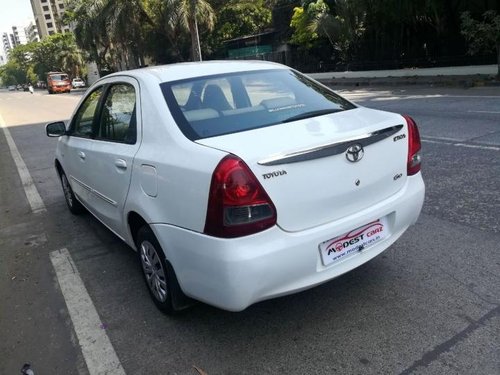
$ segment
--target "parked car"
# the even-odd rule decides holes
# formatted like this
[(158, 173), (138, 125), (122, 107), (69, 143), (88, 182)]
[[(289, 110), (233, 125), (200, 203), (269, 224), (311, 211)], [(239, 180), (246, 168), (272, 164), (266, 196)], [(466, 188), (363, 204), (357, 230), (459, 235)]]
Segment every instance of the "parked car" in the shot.
[(77, 77), (72, 80), (72, 85), (73, 89), (85, 87), (85, 83), (81, 78)]
[(10, 85), (9, 87), (8, 85), (8, 90), (11, 91), (15, 91), (16, 90), (16, 86), (14, 85)]
[(164, 312), (171, 313), (188, 306), (190, 298), (232, 311), (239, 311), (256, 302), (300, 291), (331, 280), (367, 262), (387, 249), (417, 220), (423, 203), (425, 186), (420, 172), (420, 140), (417, 125), (411, 117), (361, 107), (339, 96), (325, 86), (290, 68), (274, 63), (225, 61), (180, 64), (114, 73), (94, 83), (83, 97), (67, 127), (61, 122), (47, 124), (47, 136), (59, 137), (55, 157), (55, 164), (69, 209), (74, 214), (87, 210), (137, 252), (149, 291), (156, 305)]
[(71, 82), (68, 75), (62, 72), (48, 72), (47, 75), (47, 89), (50, 94), (62, 92), (70, 93), (71, 89)]

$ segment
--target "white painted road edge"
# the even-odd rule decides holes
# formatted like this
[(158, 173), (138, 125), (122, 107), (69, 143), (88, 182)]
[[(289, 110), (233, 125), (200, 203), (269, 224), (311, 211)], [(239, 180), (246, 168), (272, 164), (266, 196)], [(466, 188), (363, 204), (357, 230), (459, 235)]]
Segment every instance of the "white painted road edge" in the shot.
[(500, 151), (500, 147), (482, 145), (470, 144), (461, 143), (461, 142), (455, 139), (447, 138), (427, 137), (425, 138), (421, 138), (421, 142), (450, 145), (458, 147), (461, 147), (477, 149), (495, 151)]
[(50, 253), (50, 258), (56, 273), (59, 285), (65, 300), (88, 370), (91, 375), (99, 375), (103, 374), (112, 375), (124, 375), (125, 372), (107, 335), (98, 314), (74, 264), (68, 250), (64, 248)]
[(2, 116), (0, 114), (0, 127), (2, 128), (13, 159), (17, 168), (25, 193), (33, 213), (39, 213), (47, 211), (43, 202), (26, 165), (20, 154), (8, 128)]

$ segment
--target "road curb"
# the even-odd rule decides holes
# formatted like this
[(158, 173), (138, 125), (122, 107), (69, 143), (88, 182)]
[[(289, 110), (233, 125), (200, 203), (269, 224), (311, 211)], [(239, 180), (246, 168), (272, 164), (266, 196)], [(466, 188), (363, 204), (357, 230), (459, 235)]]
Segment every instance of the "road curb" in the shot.
[(355, 78), (332, 78), (328, 79), (320, 78), (317, 80), (329, 86), (365, 87), (368, 86), (416, 86), (439, 87), (458, 87), (462, 88), (479, 87), (500, 87), (500, 80), (494, 76), (486, 75), (476, 75), (472, 76), (421, 76), (405, 77)]

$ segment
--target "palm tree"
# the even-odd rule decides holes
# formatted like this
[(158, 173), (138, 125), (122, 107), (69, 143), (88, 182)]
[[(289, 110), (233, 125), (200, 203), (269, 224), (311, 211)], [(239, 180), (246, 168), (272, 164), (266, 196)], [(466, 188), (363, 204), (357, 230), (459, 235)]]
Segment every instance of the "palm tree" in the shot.
[(322, 0), (319, 0), (314, 3), (309, 4), (311, 12), (312, 18), (308, 28), (313, 33), (325, 36), (334, 50), (340, 55), (342, 61), (348, 62), (350, 57), (350, 51), (356, 41), (360, 38), (364, 31), (364, 13), (357, 8), (356, 3), (345, 0), (336, 2), (335, 10), (336, 14), (332, 14), (326, 2)]
[(73, 0), (68, 8), (72, 9), (72, 13), (70, 21), (74, 22), (75, 26), (74, 30), (76, 42), (80, 48), (88, 53), (88, 60), (96, 62), (100, 70), (106, 65), (106, 57), (110, 48), (111, 44), (107, 28), (107, 21), (103, 14), (102, 10), (107, 0)]
[(128, 67), (137, 67), (144, 65), (143, 38), (142, 32), (144, 24), (152, 25), (152, 19), (148, 13), (144, 0), (107, 0), (101, 11), (103, 16), (107, 21), (108, 33), (114, 45), (120, 48), (127, 63)]
[(69, 33), (64, 33), (66, 34), (62, 34), (63, 37), (61, 41), (61, 51), (59, 55), (61, 69), (65, 72), (69, 72), (72, 77), (76, 77), (81, 75), (82, 68), (83, 64), (83, 60), (82, 55), (77, 46), (75, 42), (73, 34)]
[(198, 26), (202, 25), (209, 30), (213, 29), (215, 21), (215, 13), (207, 0), (70, 0), (70, 8), (74, 11), (71, 21), (75, 22), (75, 31), (77, 43), (80, 48), (89, 52), (90, 59), (96, 61), (99, 66), (111, 65), (117, 68), (122, 66), (123, 61), (127, 67), (136, 67), (144, 64), (144, 57), (151, 46), (156, 44), (157, 40), (151, 43), (152, 37), (157, 36), (164, 37), (169, 45), (167, 49), (172, 53), (176, 60), (183, 60), (182, 48), (188, 30), (191, 37), (191, 55), (193, 60), (197, 61), (201, 60), (201, 52)]
[(193, 61), (200, 61), (202, 60), (198, 26), (199, 23), (205, 25), (208, 30), (212, 30), (215, 23), (215, 12), (207, 0), (179, 0), (179, 6), (181, 19), (184, 25), (188, 28), (191, 35), (191, 39), (192, 57)]
[[(152, 0), (147, 3), (148, 9), (148, 13), (152, 15), (152, 22), (149, 32), (149, 38), (157, 38), (156, 42), (157, 44), (159, 39), (163, 39), (170, 45), (165, 49), (171, 57), (172, 61), (184, 61), (183, 50), (184, 39), (183, 34), (185, 33), (186, 29), (182, 21), (182, 13), (180, 9), (179, 0)], [(160, 51), (156, 51), (151, 54), (154, 55)]]

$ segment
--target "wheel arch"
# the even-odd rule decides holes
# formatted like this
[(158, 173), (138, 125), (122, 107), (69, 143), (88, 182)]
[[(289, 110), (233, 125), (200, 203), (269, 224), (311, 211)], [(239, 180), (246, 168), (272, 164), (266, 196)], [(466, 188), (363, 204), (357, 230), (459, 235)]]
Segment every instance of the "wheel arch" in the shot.
[(139, 231), (141, 227), (148, 225), (148, 224), (144, 218), (138, 213), (134, 211), (132, 211), (128, 213), (127, 218), (128, 228), (134, 244), (135, 245), (137, 241), (137, 236)]
[(55, 159), (54, 164), (57, 172), (59, 176), (60, 178), (61, 176), (64, 171), (61, 164), (58, 159)]

